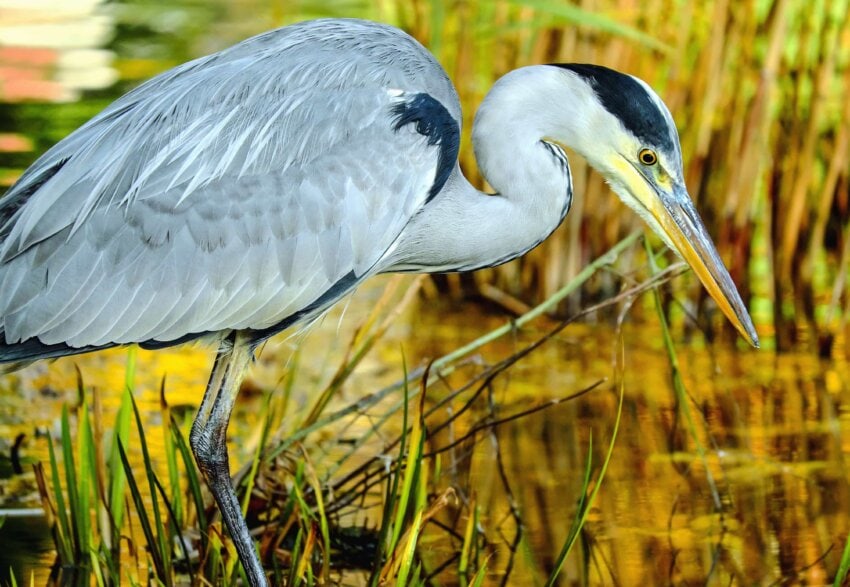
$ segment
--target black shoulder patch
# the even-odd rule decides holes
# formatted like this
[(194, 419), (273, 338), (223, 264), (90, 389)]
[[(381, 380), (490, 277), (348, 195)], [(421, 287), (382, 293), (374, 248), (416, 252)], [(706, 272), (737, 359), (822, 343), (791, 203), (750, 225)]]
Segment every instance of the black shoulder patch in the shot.
[(460, 131), (458, 123), (441, 103), (429, 94), (423, 93), (418, 93), (393, 107), (394, 123), (393, 129), (397, 131), (407, 124), (415, 124), (416, 131), (420, 134), (427, 137), (429, 145), (436, 145), (440, 147), (437, 170), (435, 176), (434, 182), (429, 192), (427, 202), (437, 195), (444, 185), (456, 164), (460, 145)]
[(675, 149), (667, 120), (643, 86), (630, 76), (606, 67), (590, 64), (550, 64), (574, 72), (587, 80), (598, 96), (605, 109), (618, 118), (628, 130), (646, 144), (670, 152)]

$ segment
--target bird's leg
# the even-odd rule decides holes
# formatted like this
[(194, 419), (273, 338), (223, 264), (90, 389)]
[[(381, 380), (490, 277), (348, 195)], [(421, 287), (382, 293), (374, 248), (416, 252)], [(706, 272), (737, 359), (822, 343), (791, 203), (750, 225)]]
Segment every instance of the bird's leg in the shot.
[(252, 587), (266, 587), (268, 583), (254, 546), (231, 482), (226, 441), (226, 433), (233, 406), (245, 373), (251, 362), (253, 354), (252, 345), (238, 332), (234, 332), (221, 343), (201, 406), (192, 426), (190, 443), (198, 465), (217, 502), (225, 524), (235, 544), (240, 559)]

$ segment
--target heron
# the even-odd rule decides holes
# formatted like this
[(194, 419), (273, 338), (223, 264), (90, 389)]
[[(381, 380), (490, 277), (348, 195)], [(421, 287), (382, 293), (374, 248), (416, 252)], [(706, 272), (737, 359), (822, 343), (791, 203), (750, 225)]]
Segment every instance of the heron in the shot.
[(748, 342), (758, 347), (758, 337), (747, 310), (686, 190), (678, 132), (668, 108), (643, 80), (598, 65), (567, 63), (526, 66), (501, 76), (483, 100), (472, 123), (472, 141), (479, 169), (495, 193), (479, 192), (464, 176), (457, 162), (462, 124), (460, 100), (447, 74), (431, 53), (412, 37), (393, 26), (354, 19), (320, 19), (278, 28), (166, 71), (126, 94), (43, 154), (0, 199), (0, 362), (9, 366), (129, 344), (155, 349), (208, 338), (219, 344), (207, 386), (190, 434), (190, 445), (253, 586), (268, 584), (232, 486), (225, 439), (234, 400), (259, 344), (278, 332), (313, 321), (372, 275), (389, 272), (458, 272), (497, 266), (527, 253), (547, 238), (564, 220), (574, 196), (567, 150), (583, 157), (662, 240), (689, 264), (720, 309)]

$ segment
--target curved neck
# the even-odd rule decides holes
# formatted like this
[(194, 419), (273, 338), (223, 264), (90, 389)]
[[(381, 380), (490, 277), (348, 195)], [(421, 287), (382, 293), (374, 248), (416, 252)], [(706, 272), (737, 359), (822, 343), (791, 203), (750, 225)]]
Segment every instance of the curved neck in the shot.
[(533, 176), (541, 173), (536, 151), (529, 150), (529, 146), (548, 141), (552, 145), (560, 144), (567, 145), (585, 158), (594, 152), (593, 145), (586, 144), (587, 137), (594, 137), (593, 127), (602, 128), (598, 120), (598, 101), (590, 88), (573, 74), (551, 66), (531, 66), (512, 71), (499, 79), (485, 98), (475, 117), (472, 139), (478, 164), (490, 184), (501, 193), (518, 193), (525, 190)]
[(576, 148), (562, 138), (581, 135), (568, 129), (554, 127), (545, 117), (557, 94), (563, 95), (563, 87), (547, 79), (550, 74), (559, 75), (558, 71), (543, 65), (514, 71), (499, 80), (487, 96), (476, 116), (473, 128), (473, 142), (477, 160), (484, 177), (497, 192), (491, 195), (475, 190), (456, 167), (442, 191), (407, 226), (383, 265), (383, 271), (445, 272), (471, 270), (498, 265), (522, 255), (539, 244), (560, 225), (568, 210), (572, 199), (572, 184), (566, 154), (544, 129)]

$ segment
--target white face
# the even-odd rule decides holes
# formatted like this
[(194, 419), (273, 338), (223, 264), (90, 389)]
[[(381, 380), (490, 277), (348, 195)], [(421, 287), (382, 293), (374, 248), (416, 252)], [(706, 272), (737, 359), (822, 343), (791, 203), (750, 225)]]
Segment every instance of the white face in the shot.
[(672, 158), (668, 153), (648, 147), (629, 133), (624, 132), (619, 135), (620, 141), (608, 158), (608, 169), (602, 173), (615, 192), (625, 204), (635, 211), (670, 248), (681, 255), (681, 251), (672, 241), (658, 219), (660, 208), (666, 207), (673, 203), (680, 203), (689, 196), (682, 180), (682, 171), (678, 160)]
[[(613, 95), (610, 88), (601, 88), (599, 79), (577, 76), (580, 84), (577, 88), (575, 79), (568, 81), (568, 92), (577, 92), (585, 110), (580, 125), (572, 124), (571, 131), (580, 135), (577, 149), (603, 175), (624, 203), (636, 212), (664, 242), (690, 265), (719, 307), (746, 339), (757, 346), (758, 339), (747, 311), (688, 194), (683, 178), (681, 148), (672, 116), (659, 97), (641, 80), (606, 70), (598, 75), (636, 96)], [(585, 66), (590, 75), (597, 71), (591, 66)], [(619, 108), (619, 116), (610, 111)]]

